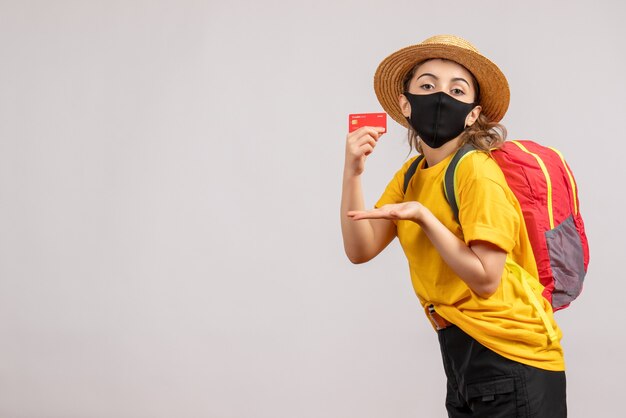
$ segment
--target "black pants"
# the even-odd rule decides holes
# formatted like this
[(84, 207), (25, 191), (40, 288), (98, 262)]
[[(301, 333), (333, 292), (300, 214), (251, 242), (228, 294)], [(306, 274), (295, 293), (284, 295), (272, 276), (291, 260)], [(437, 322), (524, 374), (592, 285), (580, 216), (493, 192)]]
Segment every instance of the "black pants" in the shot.
[(567, 416), (566, 399), (566, 383), (565, 372), (546, 371), (507, 359), (486, 348), (456, 326), (452, 326), (438, 332), (443, 361), (447, 379), (447, 389), (446, 406), (449, 417), (505, 417), (562, 418)]

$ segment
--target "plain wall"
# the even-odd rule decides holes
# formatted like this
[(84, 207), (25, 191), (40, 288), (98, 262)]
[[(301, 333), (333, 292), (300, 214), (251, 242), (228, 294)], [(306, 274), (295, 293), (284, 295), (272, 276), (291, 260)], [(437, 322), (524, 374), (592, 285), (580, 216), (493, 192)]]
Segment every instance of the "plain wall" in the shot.
[[(622, 393), (626, 346), (623, 266), (626, 229), (623, 161), (626, 150), (623, 129), (626, 96), (625, 5), (618, 1), (343, 1), (294, 2), (286, 1), (0, 1), (0, 417), (209, 417), (213, 418), (340, 417), (443, 417), (445, 384), (437, 341), (411, 288), (407, 264), (397, 241), (371, 263), (355, 266), (344, 255), (338, 216), (348, 113), (382, 111), (373, 92), (372, 77), (379, 62), (393, 51), (440, 33), (455, 33), (470, 40), (508, 75), (512, 102), (504, 121), (511, 138), (531, 138), (561, 149), (576, 175), (591, 248), (591, 262), (582, 297), (556, 316), (564, 332), (570, 417), (615, 416)], [(367, 205), (371, 207), (407, 156), (406, 131), (389, 119), (389, 130), (368, 160), (363, 182)]]

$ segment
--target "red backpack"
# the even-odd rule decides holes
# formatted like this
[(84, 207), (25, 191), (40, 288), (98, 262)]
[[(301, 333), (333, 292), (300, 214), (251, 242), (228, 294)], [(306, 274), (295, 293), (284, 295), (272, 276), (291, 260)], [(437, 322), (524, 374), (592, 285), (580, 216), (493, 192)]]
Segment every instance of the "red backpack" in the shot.
[[(551, 304), (555, 311), (567, 307), (581, 292), (589, 260), (589, 249), (583, 221), (579, 211), (579, 203), (576, 183), (570, 169), (560, 152), (555, 149), (543, 146), (531, 141), (506, 141), (501, 148), (494, 150), (491, 154), (502, 170), (508, 184), (520, 203), (539, 274), (539, 280), (545, 288), (543, 295)], [(444, 187), (446, 197), (458, 221), (458, 207), (455, 190), (455, 179), (456, 169), (460, 161), (471, 152), (478, 152), (471, 144), (466, 144), (458, 150), (446, 169)], [(419, 156), (410, 166), (404, 178), (404, 191), (408, 188), (409, 182), (423, 156)]]

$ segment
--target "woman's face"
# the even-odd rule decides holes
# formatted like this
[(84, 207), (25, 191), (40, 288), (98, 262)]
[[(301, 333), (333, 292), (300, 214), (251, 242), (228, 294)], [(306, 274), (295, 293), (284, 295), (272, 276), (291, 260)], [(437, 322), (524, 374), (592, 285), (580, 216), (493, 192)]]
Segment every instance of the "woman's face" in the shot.
[[(469, 103), (473, 103), (476, 97), (476, 91), (473, 78), (470, 72), (464, 67), (452, 61), (441, 59), (432, 59), (422, 63), (415, 72), (408, 85), (408, 92), (413, 94), (424, 95), (440, 92), (444, 92), (454, 98), (462, 102)], [(411, 113), (410, 105), (402, 93), (399, 98), (401, 110), (405, 117), (409, 117)], [(469, 116), (468, 124), (471, 125), (478, 116), (480, 112), (480, 106), (477, 106)]]

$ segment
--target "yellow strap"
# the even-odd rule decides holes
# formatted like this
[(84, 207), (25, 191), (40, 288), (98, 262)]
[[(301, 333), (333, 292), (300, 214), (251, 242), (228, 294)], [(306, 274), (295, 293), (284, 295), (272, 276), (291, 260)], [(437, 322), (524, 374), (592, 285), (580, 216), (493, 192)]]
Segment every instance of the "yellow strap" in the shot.
[(546, 180), (547, 190), (547, 199), (548, 213), (550, 225), (550, 229), (555, 228), (554, 221), (552, 202), (552, 189), (551, 180), (547, 169), (542, 159), (536, 154), (530, 151), (519, 142), (514, 140), (509, 142), (511, 142), (518, 146), (521, 150), (533, 156), (537, 161), (543, 173)]
[(530, 302), (536, 310), (546, 329), (550, 340), (554, 342), (557, 341), (557, 335), (547, 314), (532, 288), (528, 282), (530, 274), (515, 262), (507, 257), (507, 261), (506, 262), (509, 268), (517, 270), (516, 276), (519, 277), (522, 282), (525, 291)]
[(556, 333), (545, 311), (541, 305), (537, 297), (530, 286), (525, 278), (522, 279), (524, 288), (531, 303), (537, 311), (548, 333), (548, 336), (551, 341), (556, 341), (557, 337)]
[(578, 214), (577, 191), (576, 184), (572, 174), (566, 163), (564, 158), (560, 151), (554, 148), (548, 147), (552, 150), (559, 156), (562, 162), (564, 168), (569, 178), (570, 183), (573, 194), (574, 214), (576, 215)]

